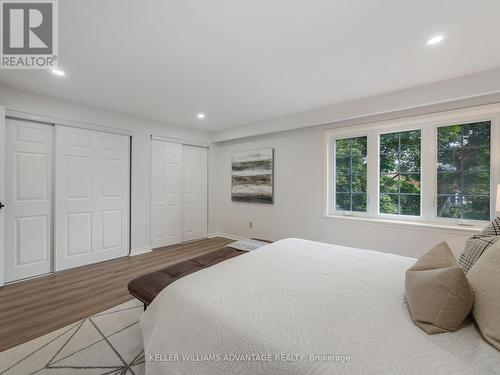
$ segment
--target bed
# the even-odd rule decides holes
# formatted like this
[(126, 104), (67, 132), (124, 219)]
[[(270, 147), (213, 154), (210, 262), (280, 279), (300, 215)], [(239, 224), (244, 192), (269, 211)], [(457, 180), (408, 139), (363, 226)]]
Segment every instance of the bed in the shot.
[(146, 358), (146, 375), (204, 374), (279, 375), (302, 374), (500, 374), (500, 353), (483, 339), (472, 321), (467, 321), (464, 327), (456, 332), (429, 336), (413, 324), (403, 297), (404, 273), (416, 259), (375, 251), (363, 250), (298, 239), (285, 239), (187, 276), (170, 285), (157, 296), (141, 318)]

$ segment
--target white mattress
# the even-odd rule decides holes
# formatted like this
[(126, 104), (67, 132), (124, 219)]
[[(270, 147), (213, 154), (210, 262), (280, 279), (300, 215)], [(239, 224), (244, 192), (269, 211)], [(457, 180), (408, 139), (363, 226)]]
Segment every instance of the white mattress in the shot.
[[(472, 322), (457, 332), (429, 336), (412, 323), (403, 299), (405, 270), (416, 260), (391, 254), (356, 249), (297, 239), (285, 239), (180, 279), (161, 292), (142, 316), (141, 325), (144, 335), (147, 374), (187, 374), (191, 375), (232, 374), (252, 375), (297, 374), (500, 374), (500, 353), (483, 339)], [(334, 356), (311, 360), (310, 355), (346, 355), (346, 360)], [(243, 353), (248, 356), (234, 360)], [(150, 360), (150, 355), (157, 356), (155, 361)]]

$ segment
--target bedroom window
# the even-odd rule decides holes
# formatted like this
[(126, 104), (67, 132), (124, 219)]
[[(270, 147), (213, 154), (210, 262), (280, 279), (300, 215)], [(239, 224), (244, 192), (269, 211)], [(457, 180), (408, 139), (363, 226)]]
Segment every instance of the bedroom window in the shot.
[(380, 214), (392, 214), (399, 215), (420, 216), (421, 160), (421, 130), (413, 130), (411, 131), (397, 132), (380, 135), (379, 143), (380, 147), (379, 160), (380, 181), (379, 210)]
[(437, 217), (452, 218), (475, 220), (489, 220), (490, 216), (490, 154), (491, 122), (472, 123), (439, 127), (437, 133), (438, 140), (437, 145)]
[(391, 225), (402, 223), (413, 225), (428, 225), (440, 227), (472, 228), (479, 229), (495, 214), (494, 206), (497, 188), (500, 183), (500, 132), (496, 130), (500, 121), (500, 104), (492, 105), (353, 126), (338, 127), (325, 132), (325, 143), (328, 154), (325, 165), (327, 176), (325, 210), (326, 216), (343, 217), (349, 216), (353, 219), (378, 221)]
[(336, 210), (343, 211), (366, 212), (367, 208), (367, 136), (362, 137), (355, 137), (335, 140), (335, 204)]

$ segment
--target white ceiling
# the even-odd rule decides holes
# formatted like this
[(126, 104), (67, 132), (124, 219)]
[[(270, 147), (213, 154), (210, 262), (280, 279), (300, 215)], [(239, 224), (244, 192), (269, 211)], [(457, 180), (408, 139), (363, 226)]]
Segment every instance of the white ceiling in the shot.
[[(57, 77), (46, 71), (0, 71), (0, 83), (13, 87), (115, 110), (169, 123), (213, 131), (236, 127), (311, 109), (500, 67), (500, 0), (256, 0), (59, 0), (60, 65), (68, 77)], [(447, 36), (443, 43), (433, 47), (425, 46), (426, 39), (441, 32)], [(197, 112), (205, 112), (206, 120), (196, 119)]]

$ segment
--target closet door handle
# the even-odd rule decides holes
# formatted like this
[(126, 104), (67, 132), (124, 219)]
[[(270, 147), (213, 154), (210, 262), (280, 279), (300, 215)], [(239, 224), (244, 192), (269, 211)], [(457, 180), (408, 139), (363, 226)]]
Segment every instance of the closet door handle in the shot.
[(5, 206), (1, 201), (0, 204), (0, 209), (4, 208)]

